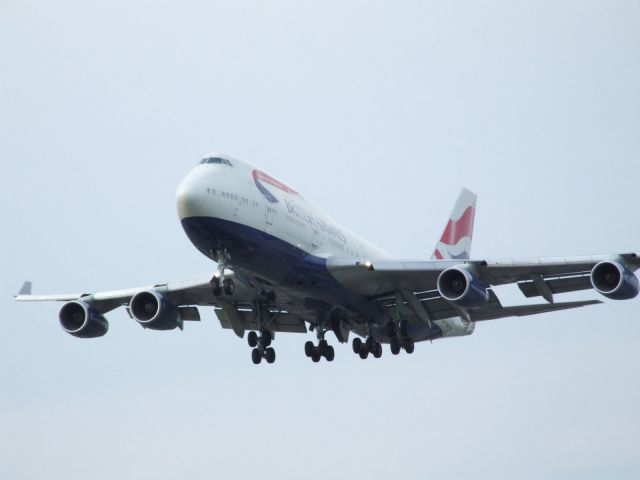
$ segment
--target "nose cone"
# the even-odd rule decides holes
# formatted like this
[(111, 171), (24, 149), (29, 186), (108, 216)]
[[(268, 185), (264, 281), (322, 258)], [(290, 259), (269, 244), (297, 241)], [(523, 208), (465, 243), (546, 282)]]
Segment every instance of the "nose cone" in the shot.
[(198, 173), (197, 168), (186, 176), (179, 185), (176, 194), (176, 200), (178, 213), (180, 220), (191, 217), (202, 216), (206, 215), (205, 208), (206, 192), (206, 188), (203, 184), (201, 177)]

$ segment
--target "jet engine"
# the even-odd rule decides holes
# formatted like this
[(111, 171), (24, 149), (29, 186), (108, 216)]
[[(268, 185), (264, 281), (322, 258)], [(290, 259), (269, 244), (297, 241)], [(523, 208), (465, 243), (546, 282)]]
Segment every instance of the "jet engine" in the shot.
[(591, 273), (591, 282), (594, 289), (606, 297), (617, 300), (624, 300), (636, 297), (640, 291), (639, 283), (637, 277), (623, 265), (614, 261), (603, 261), (594, 266)]
[(483, 306), (489, 299), (487, 287), (467, 269), (461, 266), (454, 266), (441, 272), (437, 281), (437, 287), (440, 294), (443, 298), (455, 305), (466, 308), (477, 308)]
[(139, 324), (146, 328), (157, 330), (170, 330), (180, 326), (180, 315), (178, 309), (169, 301), (155, 290), (137, 292), (132, 298), (129, 305), (130, 313)]
[(102, 336), (106, 334), (108, 330), (108, 322), (103, 315), (96, 311), (90, 304), (79, 300), (69, 302), (63, 305), (59, 313), (59, 320), (62, 327), (66, 332), (76, 337), (83, 338), (93, 338)]

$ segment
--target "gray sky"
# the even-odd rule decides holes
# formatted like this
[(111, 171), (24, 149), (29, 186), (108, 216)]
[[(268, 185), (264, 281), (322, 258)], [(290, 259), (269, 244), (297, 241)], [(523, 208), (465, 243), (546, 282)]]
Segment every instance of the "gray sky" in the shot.
[[(33, 279), (36, 293), (88, 291), (149, 284), (211, 271), (213, 266), (190, 245), (177, 220), (174, 197), (176, 185), (203, 153), (220, 150), (247, 160), (295, 187), (340, 222), (400, 257), (429, 256), (460, 188), (465, 185), (479, 194), (473, 257), (499, 257), (640, 251), (640, 226), (635, 222), (640, 151), (640, 5), (637, 1), (303, 2), (30, 1), (0, 0), (0, 147), (3, 214), (1, 304), (5, 313), (0, 344), (0, 479), (104, 479), (243, 478), (258, 474), (265, 478), (456, 478), (634, 479), (640, 477), (640, 401), (638, 301), (613, 302), (583, 310), (480, 324), (471, 337), (418, 345), (415, 354), (363, 362), (346, 346), (338, 346), (334, 364), (314, 364), (303, 356), (304, 335), (278, 336), (276, 365), (251, 365), (249, 348), (204, 311), (205, 320), (180, 332), (145, 332), (121, 310), (109, 314), (109, 335), (86, 342), (64, 334), (57, 323), (58, 304), (14, 305), (11, 298), (24, 279)], [(504, 303), (525, 302), (513, 289), (505, 289)], [(594, 292), (564, 298), (595, 298)]]

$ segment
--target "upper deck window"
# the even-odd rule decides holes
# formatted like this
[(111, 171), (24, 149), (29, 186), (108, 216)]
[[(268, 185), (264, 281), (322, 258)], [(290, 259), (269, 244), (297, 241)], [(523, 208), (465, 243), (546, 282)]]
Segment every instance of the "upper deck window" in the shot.
[(219, 157), (205, 157), (198, 163), (203, 164), (222, 164), (227, 165), (233, 167), (232, 163), (228, 159)]

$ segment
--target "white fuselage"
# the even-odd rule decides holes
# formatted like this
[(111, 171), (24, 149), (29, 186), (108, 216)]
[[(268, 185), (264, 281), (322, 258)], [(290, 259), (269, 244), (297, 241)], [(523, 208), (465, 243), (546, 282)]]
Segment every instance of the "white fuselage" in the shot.
[[(290, 187), (246, 162), (226, 156), (209, 155), (209, 159), (219, 159), (220, 163), (207, 163), (207, 158), (193, 169), (180, 184), (177, 191), (177, 206), (180, 219), (191, 240), (202, 253), (213, 259), (217, 259), (211, 238), (206, 235), (200, 236), (197, 232), (223, 232), (226, 237), (253, 239), (239, 249), (247, 251), (256, 250), (249, 270), (276, 283), (285, 278), (291, 270), (296, 270), (295, 264), (287, 260), (293, 250), (299, 255), (325, 259), (333, 256), (353, 258), (364, 261), (389, 258), (388, 254), (377, 246), (344, 228)], [(442, 330), (442, 337), (466, 335), (473, 333), (474, 324), (459, 317), (453, 317), (432, 322)], [(202, 221), (196, 227), (188, 226), (193, 221)]]
[(298, 193), (267, 174), (240, 160), (232, 159), (232, 165), (222, 164), (198, 164), (179, 185), (177, 193), (177, 203), (180, 219), (197, 216), (215, 218), (241, 224), (266, 233), (317, 257), (341, 256), (363, 259), (389, 258), (383, 250), (341, 226)]

